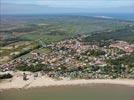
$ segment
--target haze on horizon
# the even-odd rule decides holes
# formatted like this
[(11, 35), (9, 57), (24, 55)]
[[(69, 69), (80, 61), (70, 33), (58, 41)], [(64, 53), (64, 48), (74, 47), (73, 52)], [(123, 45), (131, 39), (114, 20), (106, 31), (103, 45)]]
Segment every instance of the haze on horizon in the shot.
[(134, 0), (2, 0), (0, 1), (1, 7), (0, 14), (50, 14), (67, 13), (134, 13)]

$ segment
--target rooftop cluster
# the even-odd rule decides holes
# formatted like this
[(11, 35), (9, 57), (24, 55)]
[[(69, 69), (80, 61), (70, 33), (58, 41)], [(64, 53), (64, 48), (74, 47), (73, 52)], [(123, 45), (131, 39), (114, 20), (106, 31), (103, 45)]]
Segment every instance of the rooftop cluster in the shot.
[[(30, 56), (23, 58), (19, 58), (13, 61), (6, 64), (4, 64), (0, 66), (0, 70), (3, 72), (7, 71), (16, 70), (16, 69), (24, 71), (30, 71), (35, 72), (42, 71), (47, 75), (51, 77), (55, 77), (57, 78), (61, 77), (80, 78), (134, 78), (134, 62), (129, 60), (127, 57), (128, 57), (134, 53), (130, 50), (131, 51), (124, 51), (123, 47), (124, 48), (130, 47), (132, 46), (133, 48), (133, 45), (129, 45), (128, 43), (121, 41), (116, 41), (114, 44), (113, 42), (108, 46), (103, 46), (103, 47), (96, 44), (84, 42), (78, 39), (68, 39), (70, 40), (59, 41), (61, 42), (51, 44), (46, 46), (46, 48), (48, 48), (52, 50), (52, 52), (48, 53), (49, 54), (43, 53), (31, 52)], [(123, 62), (122, 58), (127, 58), (129, 63)], [(117, 64), (116, 61), (120, 61)], [(133, 56), (132, 58), (129, 59), (133, 59)]]

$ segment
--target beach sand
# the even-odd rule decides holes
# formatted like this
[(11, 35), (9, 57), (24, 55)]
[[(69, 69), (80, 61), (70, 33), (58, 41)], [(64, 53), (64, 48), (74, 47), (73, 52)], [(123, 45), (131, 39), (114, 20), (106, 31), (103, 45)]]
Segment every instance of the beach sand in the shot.
[(124, 79), (114, 79), (116, 80), (109, 79), (90, 79), (88, 80), (84, 79), (72, 80), (65, 78), (62, 79), (64, 80), (55, 80), (46, 76), (40, 76), (35, 79), (34, 78), (32, 73), (27, 73), (29, 74), (28, 77), (29, 79), (26, 81), (23, 80), (22, 72), (18, 72), (20, 73), (16, 73), (12, 79), (8, 80), (4, 80), (0, 82), (0, 90), (13, 89), (13, 88), (16, 89), (25, 89), (37, 87), (43, 87), (58, 86), (63, 86), (76, 85), (80, 85), (95, 84), (107, 84), (120, 85), (124, 85), (134, 87), (134, 80)]

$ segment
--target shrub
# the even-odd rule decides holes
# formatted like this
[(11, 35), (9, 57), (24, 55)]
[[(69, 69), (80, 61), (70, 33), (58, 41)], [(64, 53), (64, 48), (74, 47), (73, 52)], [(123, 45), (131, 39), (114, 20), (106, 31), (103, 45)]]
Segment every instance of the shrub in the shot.
[(12, 75), (8, 73), (9, 74), (0, 75), (0, 79), (8, 79), (14, 77)]

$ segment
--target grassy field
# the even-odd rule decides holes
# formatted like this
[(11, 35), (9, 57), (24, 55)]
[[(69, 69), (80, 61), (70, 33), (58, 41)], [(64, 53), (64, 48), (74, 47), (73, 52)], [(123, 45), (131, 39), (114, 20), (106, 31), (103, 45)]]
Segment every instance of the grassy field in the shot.
[[(125, 28), (129, 25), (134, 25), (134, 22), (125, 21), (119, 20), (107, 19), (90, 17), (78, 16), (5, 16), (2, 20), (3, 24), (0, 26), (1, 40), (0, 42), (2, 46), (3, 45), (9, 44), (10, 42), (22, 40), (27, 40), (32, 41), (40, 38), (46, 42), (53, 42), (58, 41), (62, 39), (69, 38), (71, 37), (72, 38), (78, 34), (90, 34), (93, 32), (98, 32), (106, 30), (111, 30), (113, 31)], [(5, 20), (6, 18), (6, 22)]]

